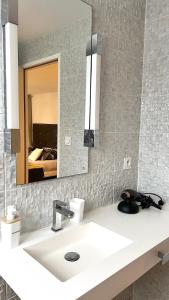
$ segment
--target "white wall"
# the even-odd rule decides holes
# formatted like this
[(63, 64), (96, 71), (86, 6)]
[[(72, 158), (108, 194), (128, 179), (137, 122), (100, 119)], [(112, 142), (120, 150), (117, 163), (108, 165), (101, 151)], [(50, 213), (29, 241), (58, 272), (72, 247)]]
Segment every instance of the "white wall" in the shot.
[(51, 93), (37, 94), (32, 97), (32, 123), (52, 124), (54, 124), (58, 123), (58, 114), (57, 107), (58, 109), (57, 100), (57, 94), (53, 92)]

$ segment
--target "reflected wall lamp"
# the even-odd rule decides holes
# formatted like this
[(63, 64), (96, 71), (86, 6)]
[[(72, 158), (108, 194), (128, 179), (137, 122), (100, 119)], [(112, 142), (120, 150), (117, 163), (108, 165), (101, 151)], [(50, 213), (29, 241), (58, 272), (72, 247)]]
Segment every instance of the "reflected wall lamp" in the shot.
[(100, 103), (100, 82), (101, 60), (100, 37), (100, 35), (96, 33), (92, 35), (90, 42), (88, 44), (86, 54), (86, 59), (87, 63), (86, 68), (86, 93), (85, 116), (85, 120), (84, 141), (84, 146), (89, 147), (95, 147), (99, 131), (99, 125)]

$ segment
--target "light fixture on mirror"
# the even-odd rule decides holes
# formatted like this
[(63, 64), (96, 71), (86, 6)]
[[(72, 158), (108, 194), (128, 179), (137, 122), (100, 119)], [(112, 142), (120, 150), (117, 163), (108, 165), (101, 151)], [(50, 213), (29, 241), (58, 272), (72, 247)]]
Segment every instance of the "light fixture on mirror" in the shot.
[(20, 141), (19, 118), (19, 103), (18, 80), (18, 0), (7, 0), (7, 19), (3, 21), (4, 42), (5, 48), (4, 46), (5, 54), (5, 72), (6, 94), (6, 129), (11, 130), (11, 153), (15, 153), (19, 152), (20, 148)]
[(5, 43), (6, 65), (6, 98), (7, 120), (7, 129), (19, 129), (19, 113), (18, 92), (18, 29), (16, 24), (13, 24), (9, 22), (5, 25)]
[(86, 75), (86, 96), (85, 115), (85, 119), (84, 142), (84, 146), (89, 147), (95, 147), (96, 143), (96, 136), (98, 135), (99, 129), (99, 125), (100, 103), (100, 82), (101, 60), (101, 52), (99, 48), (99, 35), (97, 34), (93, 34), (91, 38), (91, 40), (88, 44), (86, 54), (87, 58)]

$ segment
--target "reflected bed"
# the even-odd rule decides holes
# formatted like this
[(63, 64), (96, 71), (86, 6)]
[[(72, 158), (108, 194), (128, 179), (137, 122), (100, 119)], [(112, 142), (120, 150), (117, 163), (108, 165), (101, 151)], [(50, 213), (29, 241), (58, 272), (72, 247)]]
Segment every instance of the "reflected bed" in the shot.
[(29, 160), (28, 164), (28, 168), (29, 170), (32, 169), (41, 169), (39, 168), (43, 169), (44, 176), (45, 178), (50, 177), (56, 177), (57, 175), (57, 160), (38, 160), (36, 161), (32, 161), (30, 162)]

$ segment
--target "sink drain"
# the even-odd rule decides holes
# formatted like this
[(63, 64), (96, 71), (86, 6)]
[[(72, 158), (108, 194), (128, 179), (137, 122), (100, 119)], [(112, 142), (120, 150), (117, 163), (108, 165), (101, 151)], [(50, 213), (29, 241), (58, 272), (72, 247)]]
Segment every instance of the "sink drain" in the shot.
[(78, 253), (74, 252), (70, 252), (66, 253), (64, 257), (65, 259), (66, 260), (71, 262), (75, 262), (75, 261), (79, 260), (80, 256)]

